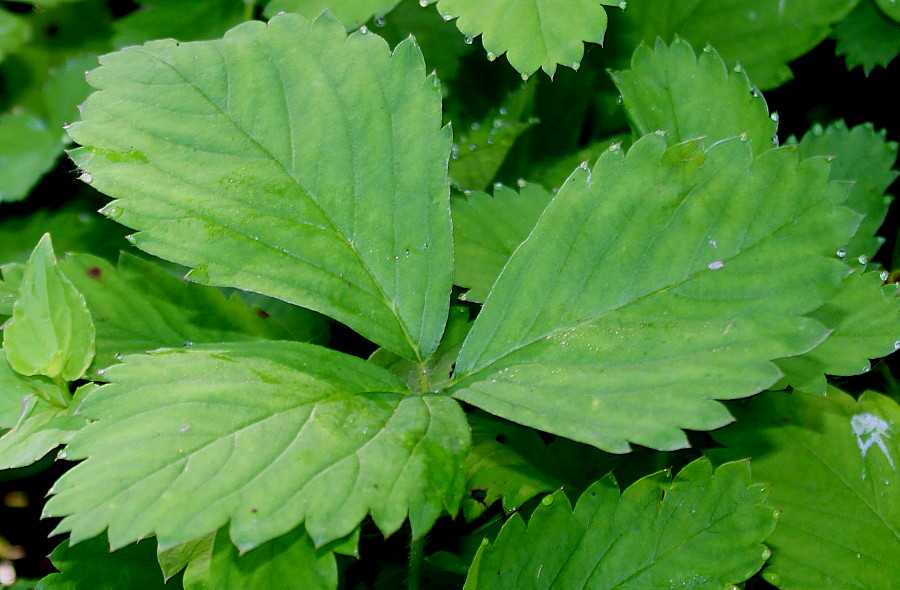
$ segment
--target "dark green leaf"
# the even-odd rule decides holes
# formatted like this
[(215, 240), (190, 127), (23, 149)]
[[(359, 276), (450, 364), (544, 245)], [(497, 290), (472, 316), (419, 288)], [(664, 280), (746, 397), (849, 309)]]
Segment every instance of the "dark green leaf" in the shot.
[(105, 537), (98, 537), (70, 547), (64, 540), (50, 555), (51, 562), (61, 571), (43, 578), (37, 585), (37, 590), (150, 590), (174, 588), (175, 584), (167, 586), (164, 582), (155, 554), (155, 544), (153, 540), (146, 540), (134, 545), (129, 545), (111, 553)]
[(834, 36), (837, 42), (835, 53), (844, 56), (849, 70), (860, 65), (867, 75), (877, 66), (887, 67), (900, 53), (900, 24), (889, 18), (877, 8), (871, 0), (862, 0), (846, 18), (836, 24), (834, 31)]

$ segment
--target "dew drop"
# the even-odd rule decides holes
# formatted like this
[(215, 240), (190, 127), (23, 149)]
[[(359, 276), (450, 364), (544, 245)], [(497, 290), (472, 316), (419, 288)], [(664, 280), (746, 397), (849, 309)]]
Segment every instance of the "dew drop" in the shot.
[(624, 102), (623, 96), (619, 95), (616, 100), (617, 103), (619, 104), (623, 104)]
[(840, 250), (837, 250), (836, 255), (840, 258), (844, 258), (846, 255), (846, 250), (842, 249), (838, 249)]
[(489, 51), (486, 56), (489, 61), (493, 62), (496, 58), (497, 57), (495, 53)]
[(476, 122), (473, 122), (471, 125), (471, 129), (474, 130), (476, 130), (480, 128), (480, 123)]
[(359, 33), (364, 35), (368, 33), (368, 28), (364, 25), (359, 28)]
[(96, 372), (96, 373), (98, 376), (102, 376), (105, 372), (105, 370), (103, 369), (98, 369)]
[(708, 242), (708, 244), (714, 248), (718, 248), (718, 244), (716, 240), (714, 239), (710, 239)]
[(749, 136), (747, 132), (742, 132), (739, 136), (740, 141), (742, 142), (746, 142), (749, 140)]
[(756, 87), (751, 87), (750, 89), (750, 93), (753, 98), (758, 98), (760, 95), (760, 93)]
[(451, 14), (447, 13), (448, 14), (443, 14), (442, 17), (444, 21), (449, 21), (453, 19), (453, 17)]
[(779, 118), (779, 114), (776, 112), (774, 112), (770, 114), (770, 119), (775, 122), (778, 122), (780, 117)]
[(186, 424), (179, 429), (179, 431), (183, 433), (184, 432), (188, 431), (191, 427), (191, 425), (190, 424)]
[(767, 560), (771, 557), (772, 553), (769, 549), (765, 549), (762, 554), (762, 558), (765, 560)]
[(524, 81), (526, 81), (528, 80), (530, 76), (526, 73), (522, 73), (521, 75), (521, 79)]
[(619, 151), (622, 149), (622, 143), (620, 140), (619, 142), (615, 142), (611, 143), (608, 149), (608, 151), (614, 152)]
[(714, 261), (709, 264), (708, 267), (711, 270), (717, 270), (723, 268), (725, 264), (724, 263), (723, 261)]
[(467, 35), (468, 36), (465, 36), (464, 42), (468, 45), (472, 45), (474, 41), (473, 38)]
[(703, 50), (704, 52), (709, 53), (713, 51), (713, 46), (709, 43), (708, 43), (704, 46)]
[(194, 345), (194, 342), (192, 341), (185, 341), (182, 346), (185, 347), (190, 347)]
[(525, 179), (523, 178), (519, 178), (517, 181), (517, 186), (521, 188), (523, 188), (525, 187), (527, 183)]
[(542, 505), (546, 506), (550, 506), (554, 503), (554, 499), (553, 495), (548, 495), (541, 499), (541, 501)]
[(505, 107), (501, 107), (499, 110), (499, 114), (502, 115), (506, 115), (508, 111), (507, 110)]
[(868, 257), (864, 255), (860, 255), (857, 259), (857, 260), (860, 264), (864, 265), (868, 263)]
[(423, 8), (427, 7), (429, 4), (429, 0), (419, 0), (419, 5)]
[(889, 274), (887, 271), (882, 271), (880, 274), (880, 279), (884, 282), (886, 282), (888, 280), (890, 275)]
[(571, 64), (572, 69), (576, 71), (579, 70), (581, 64), (579, 63), (581, 62), (573, 62), (572, 66)]
[(377, 16), (374, 18), (374, 22), (375, 26), (379, 27), (383, 27), (385, 24), (385, 20), (384, 16)]
[(477, 144), (470, 144), (469, 149), (471, 151), (473, 151), (477, 149)]
[(64, 460), (67, 458), (67, 454), (66, 451), (60, 451), (57, 456), (57, 459), (60, 460)]
[(580, 168), (584, 170), (589, 170), (589, 162), (588, 160), (584, 160), (579, 166)]
[(92, 176), (89, 172), (84, 172), (79, 176), (79, 180), (86, 183), (90, 184), (92, 181)]
[(900, 341), (895, 341), (894, 345), (894, 349), (896, 350), (900, 350)]
[(737, 73), (740, 73), (744, 71), (742, 65), (738, 63), (734, 66), (733, 71)]

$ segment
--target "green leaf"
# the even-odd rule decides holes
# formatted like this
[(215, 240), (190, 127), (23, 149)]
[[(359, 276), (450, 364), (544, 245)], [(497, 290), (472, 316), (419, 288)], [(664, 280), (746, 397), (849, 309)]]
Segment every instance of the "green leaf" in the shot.
[(461, 190), (466, 189), (485, 190), (496, 176), (514, 143), (519, 136), (535, 124), (535, 119), (523, 120), (524, 111), (533, 103), (536, 84), (528, 84), (522, 89), (512, 94), (496, 111), (492, 110), (479, 122), (472, 123), (469, 129), (462, 131), (451, 148), (451, 158), (449, 171), (452, 183)]
[(836, 24), (833, 35), (837, 42), (835, 53), (845, 57), (847, 68), (852, 69), (860, 65), (867, 76), (877, 66), (887, 67), (900, 53), (900, 24), (888, 18), (869, 0), (862, 0), (846, 18)]
[(554, 195), (535, 184), (525, 184), (519, 191), (500, 185), (495, 188), (493, 197), (480, 192), (473, 192), (465, 196), (451, 199), (455, 254), (454, 283), (469, 290), (462, 296), (467, 301), (484, 302), (501, 271), (514, 251), (528, 236), (540, 216)]
[[(17, 422), (13, 428), (0, 437), (0, 469), (8, 469), (28, 466), (38, 461), (54, 449), (69, 442), (76, 432), (86, 425), (86, 420), (71, 409), (62, 409), (44, 400), (52, 394), (55, 384), (42, 382), (36, 378), (31, 378), (31, 393), (19, 400), (21, 411)], [(87, 384), (75, 392), (76, 403), (96, 387), (96, 384)], [(64, 451), (60, 456), (65, 457)]]
[(71, 546), (63, 541), (50, 555), (51, 562), (61, 571), (43, 578), (37, 585), (37, 590), (144, 590), (175, 588), (175, 583), (168, 587), (164, 582), (155, 554), (155, 544), (153, 540), (145, 540), (137, 544), (124, 547), (111, 553), (104, 536)]
[(0, 62), (9, 54), (13, 53), (22, 45), (27, 42), (31, 35), (31, 29), (25, 20), (3, 8), (0, 8)]
[(12, 321), (4, 329), (3, 344), (10, 366), (22, 375), (43, 375), (55, 380), (73, 381), (83, 376), (94, 356), (95, 330), (83, 297), (58, 268), (49, 234), (46, 234), (35, 248), (26, 266), (13, 310)]
[(246, 553), (240, 554), (223, 530), (218, 533), (209, 559), (191, 563), (184, 572), (184, 590), (208, 590), (232, 588), (300, 588), (311, 590), (327, 590), (337, 588), (337, 568), (332, 552), (317, 552), (313, 542), (301, 528), (268, 542)]
[(178, 0), (141, 0), (141, 8), (114, 22), (115, 35), (112, 41), (116, 47), (140, 44), (153, 39), (173, 38), (182, 41), (190, 41), (208, 39), (219, 37), (232, 27), (244, 20), (245, 1), (239, 0), (193, 0), (189, 3)]
[(24, 275), (25, 265), (14, 263), (0, 266), (0, 273), (2, 273), (2, 281), (0, 281), (0, 315), (7, 316), (11, 316), (15, 301), (18, 297), (18, 293), (21, 282)]
[(628, 51), (640, 42), (653, 43), (658, 36), (669, 41), (675, 34), (682, 37), (698, 48), (710, 43), (729, 64), (740, 63), (754, 85), (763, 90), (777, 87), (792, 77), (788, 63), (808, 52), (829, 34), (831, 26), (846, 16), (860, 0), (771, 0), (763, 3), (757, 0), (630, 0), (612, 39)]
[(574, 510), (562, 490), (544, 498), (527, 525), (518, 513), (509, 519), (494, 542), (482, 544), (464, 585), (466, 590), (518, 588), (602, 588), (667, 589), (676, 587), (723, 588), (746, 580), (760, 568), (771, 553), (762, 544), (776, 524), (773, 510), (765, 505), (766, 487), (751, 483), (748, 462), (728, 463), (714, 472), (708, 460), (702, 458), (685, 467), (671, 483), (657, 474), (638, 481), (620, 494), (612, 476), (597, 482), (582, 495)]
[(880, 272), (857, 273), (847, 278), (833, 298), (809, 316), (829, 328), (831, 332), (826, 340), (810, 351), (800, 356), (779, 360), (777, 364), (787, 376), (788, 382), (794, 388), (821, 394), (825, 392), (827, 383), (824, 375), (850, 376), (868, 372), (871, 367), (868, 359), (884, 357), (900, 348), (900, 301), (897, 284), (883, 284), (884, 278)]
[(326, 16), (310, 23), (294, 13), (239, 25), (219, 41), (180, 44), (163, 40), (101, 57), (103, 65), (88, 77), (99, 90), (85, 102), (84, 119), (69, 130), (75, 140), (86, 147), (72, 152), (74, 161), (87, 172), (94, 187), (116, 198), (104, 211), (121, 222), (141, 231), (132, 238), (137, 246), (160, 257), (195, 268), (188, 277), (197, 282), (256, 291), (319, 311), (344, 323), (371, 340), (409, 359), (423, 359), (437, 347), (445, 323), (451, 286), (452, 252), (446, 168), (449, 157), (450, 130), (441, 126), (439, 81), (425, 76), (422, 56), (411, 39), (399, 45), (391, 55), (384, 41), (371, 33), (346, 36), (336, 21)]
[(112, 546), (117, 547), (155, 533), (164, 548), (191, 541), (231, 522), (230, 537), (243, 552), (290, 531), (302, 522), (318, 547), (352, 532), (368, 512), (385, 535), (397, 531), (409, 513), (413, 534), (420, 537), (443, 511), (457, 512), (465, 476), (462, 462), (469, 445), (468, 427), (460, 407), (446, 395), (410, 395), (399, 379), (371, 363), (327, 349), (300, 343), (265, 342), (211, 345), (130, 357), (105, 371), (110, 382), (82, 403), (79, 411), (93, 422), (66, 447), (70, 459), (88, 458), (58, 479), (45, 513), (65, 517), (57, 530), (70, 532), (76, 541), (96, 535), (108, 527)]
[(829, 170), (823, 159), (798, 162), (795, 148), (770, 150), (753, 160), (748, 144), (735, 139), (719, 142), (704, 152), (695, 141), (666, 149), (664, 138), (653, 134), (636, 142), (625, 157), (620, 150), (603, 153), (592, 171), (578, 168), (550, 203), (527, 240), (519, 246), (497, 280), (460, 353), (453, 396), (510, 420), (617, 453), (629, 451), (628, 441), (662, 450), (682, 449), (688, 442), (681, 429), (710, 430), (732, 421), (724, 406), (712, 400), (746, 397), (772, 386), (781, 374), (770, 360), (802, 354), (823, 340), (828, 332), (819, 323), (801, 316), (827, 301), (849, 269), (833, 254), (854, 232), (859, 218), (840, 204), (846, 196), (845, 188), (827, 181)]
[(200, 567), (211, 559), (213, 548), (218, 532), (213, 532), (198, 539), (166, 549), (158, 548), (157, 557), (166, 582), (186, 568), (191, 563), (195, 563), (195, 567)]
[(583, 162), (587, 162), (589, 166), (593, 166), (602, 152), (610, 149), (614, 150), (630, 146), (632, 137), (630, 133), (626, 134), (621, 133), (591, 143), (577, 151), (556, 159), (533, 166), (530, 178), (545, 187), (550, 187), (554, 193), (561, 187), (573, 170)]
[(14, 371), (7, 361), (5, 351), (0, 347), (0, 429), (14, 428), (22, 419), (26, 405), (25, 401), (29, 396), (41, 398), (46, 398), (56, 389), (56, 385), (41, 377), (26, 377)]
[(265, 7), (264, 14), (268, 19), (282, 12), (295, 12), (310, 20), (314, 19), (326, 10), (335, 16), (345, 27), (350, 32), (374, 17), (382, 17), (393, 10), (400, 0), (272, 0)]
[(83, 295), (94, 319), (97, 332), (97, 352), (91, 370), (102, 369), (114, 363), (120, 356), (163, 348), (214, 342), (231, 342), (253, 340), (288, 340), (291, 336), (280, 324), (246, 305), (236, 296), (228, 298), (217, 289), (189, 283), (174, 276), (150, 262), (123, 253), (117, 268), (100, 258), (81, 254), (69, 255), (60, 264), (60, 269)]
[(852, 183), (851, 191), (845, 205), (864, 217), (854, 237), (843, 249), (843, 254), (850, 261), (865, 264), (872, 259), (885, 238), (875, 236), (885, 218), (891, 199), (883, 195), (899, 174), (893, 168), (897, 160), (898, 143), (886, 140), (886, 131), (876, 132), (870, 124), (857, 126), (849, 130), (843, 122), (839, 121), (826, 128), (816, 125), (799, 141), (799, 151), (801, 158), (824, 156), (833, 158), (830, 180)]
[[(483, 35), (482, 42), (490, 61), (505, 53), (510, 63), (525, 79), (539, 68), (552, 77), (559, 64), (578, 70), (584, 53), (583, 42), (602, 43), (606, 32), (607, 18), (603, 5), (621, 6), (620, 2), (613, 0), (536, 0), (532, 2), (523, 2), (516, 0), (437, 0), (437, 9), (446, 21), (458, 17), (457, 28), (469, 38)], [(436, 0), (429, 0), (426, 4), (434, 4)]]
[(713, 452), (715, 459), (727, 460), (738, 457), (752, 457), (754, 478), (772, 483), (770, 504), (782, 511), (779, 524), (769, 541), (774, 554), (763, 576), (783, 589), (847, 588), (875, 590), (895, 588), (900, 577), (900, 565), (895, 557), (900, 553), (900, 503), (898, 467), (900, 409), (893, 400), (873, 392), (865, 392), (858, 401), (833, 387), (825, 397), (799, 393), (769, 392), (733, 407), (739, 422), (713, 435), (726, 449)]
[(671, 145), (685, 141), (701, 138), (706, 146), (727, 138), (740, 136), (746, 138), (756, 155), (772, 147), (778, 124), (769, 115), (765, 100), (757, 90), (751, 86), (744, 71), (730, 73), (719, 55), (710, 47), (701, 52), (698, 59), (689, 43), (677, 38), (669, 47), (658, 38), (654, 49), (644, 45), (638, 47), (633, 56), (630, 70), (613, 73), (613, 78), (620, 91), (634, 131), (639, 137), (663, 129)]
[(45, 120), (38, 116), (25, 110), (14, 113), (0, 114), (0, 202), (21, 200), (26, 197), (42, 176), (53, 167), (63, 148), (63, 130), (49, 127)]
[(880, 10), (887, 16), (897, 22), (900, 22), (900, 6), (898, 6), (896, 0), (874, 0), (875, 3)]

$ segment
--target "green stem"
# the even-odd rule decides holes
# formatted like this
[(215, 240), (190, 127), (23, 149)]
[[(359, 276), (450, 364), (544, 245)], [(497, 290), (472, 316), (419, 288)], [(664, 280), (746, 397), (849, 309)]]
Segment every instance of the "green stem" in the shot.
[(427, 393), (430, 391), (429, 368), (426, 362), (418, 363), (417, 372), (419, 393)]
[(407, 586), (407, 590), (420, 590), (420, 584), (421, 568), (424, 558), (424, 550), (425, 538), (424, 535), (417, 539), (413, 539), (410, 546), (410, 555), (408, 571)]
[(243, 19), (244, 21), (248, 21), (253, 19), (255, 10), (256, 0), (244, 0), (245, 5)]

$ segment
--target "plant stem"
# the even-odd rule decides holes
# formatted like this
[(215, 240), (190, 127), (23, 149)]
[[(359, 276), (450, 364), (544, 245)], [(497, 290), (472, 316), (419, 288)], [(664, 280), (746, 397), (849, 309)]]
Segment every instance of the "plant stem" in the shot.
[(255, 10), (256, 0), (244, 0), (245, 7), (244, 10), (243, 20), (247, 21), (253, 19), (254, 14)]
[(412, 540), (410, 546), (410, 554), (408, 571), (407, 586), (408, 590), (420, 590), (420, 580), (421, 568), (424, 557), (424, 551), (425, 537), (424, 536)]

